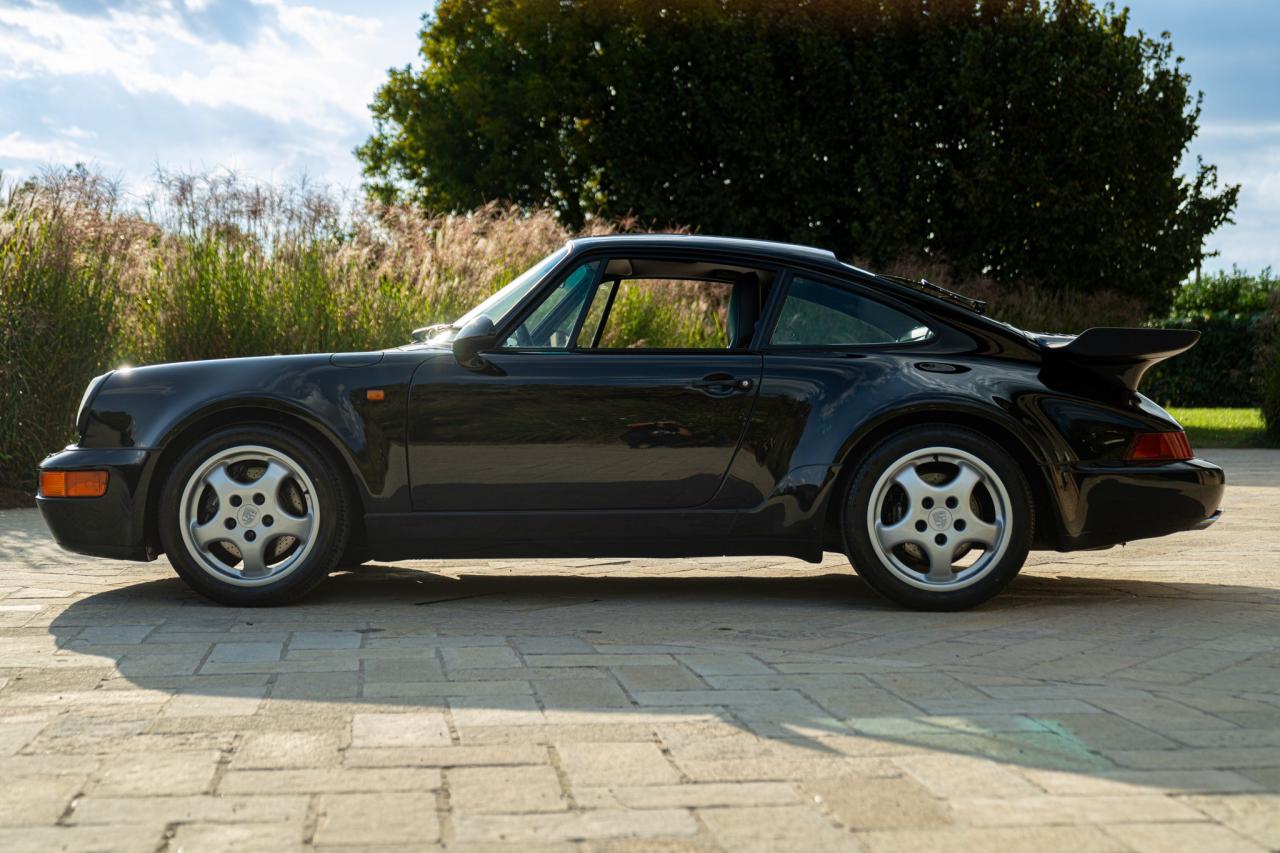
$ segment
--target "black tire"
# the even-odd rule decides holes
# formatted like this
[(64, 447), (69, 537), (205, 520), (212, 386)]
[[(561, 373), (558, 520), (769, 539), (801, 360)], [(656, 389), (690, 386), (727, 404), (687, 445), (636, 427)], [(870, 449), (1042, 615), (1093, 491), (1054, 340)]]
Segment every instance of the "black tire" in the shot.
[[(267, 424), (248, 424), (223, 429), (206, 436), (184, 452), (171, 471), (163, 487), (158, 506), (158, 529), (162, 545), (175, 571), (196, 591), (222, 605), (251, 607), (280, 605), (297, 600), (321, 583), (337, 565), (347, 548), (351, 524), (352, 500), (332, 461), (309, 441), (287, 429)], [(182, 496), (188, 483), (208, 461), (225, 452), (241, 446), (257, 446), (279, 452), (298, 466), (314, 485), (314, 499), (319, 515), (309, 539), (315, 541), (308, 552), (278, 579), (255, 586), (241, 586), (217, 576), (203, 566), (199, 556), (186, 543), (181, 526)]]
[[(945, 611), (963, 610), (991, 599), (1013, 580), (1026, 560), (1034, 534), (1034, 505), (1028, 481), (1018, 462), (987, 436), (966, 428), (946, 426), (922, 426), (907, 429), (882, 441), (860, 462), (846, 493), (842, 521), (846, 552), (856, 572), (883, 597), (916, 610)], [(914, 453), (945, 447), (976, 458), (987, 467), (996, 493), (1002, 487), (1007, 498), (1002, 554), (997, 546), (985, 569), (975, 571), (974, 580), (959, 588), (924, 589), (903, 579), (913, 575), (907, 562), (915, 555), (928, 559), (923, 546), (910, 543), (893, 549), (874, 542), (869, 516), (873, 499), (888, 493), (877, 489), (883, 477)], [(922, 519), (915, 523), (925, 538), (936, 536), (940, 543), (947, 543), (947, 533), (963, 540), (964, 536), (949, 527), (935, 528)], [(984, 494), (993, 504), (996, 499), (984, 484), (973, 499), (981, 504)], [(906, 490), (886, 497), (904, 507), (908, 500)], [(928, 586), (927, 567), (921, 567), (918, 583)], [(958, 526), (948, 515), (936, 523)], [(941, 462), (931, 463), (946, 472), (946, 462)], [(921, 459), (945, 459), (924, 454)], [(945, 567), (948, 558), (944, 555), (940, 563)], [(931, 518), (931, 509), (922, 514)]]

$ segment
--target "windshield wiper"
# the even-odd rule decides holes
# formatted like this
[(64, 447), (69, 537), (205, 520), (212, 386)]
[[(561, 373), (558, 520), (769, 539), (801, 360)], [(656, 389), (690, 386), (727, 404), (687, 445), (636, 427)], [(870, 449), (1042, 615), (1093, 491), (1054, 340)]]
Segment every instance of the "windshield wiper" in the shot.
[(426, 343), (438, 333), (444, 331), (458, 328), (454, 323), (438, 323), (415, 329), (411, 332), (411, 340), (415, 343)]
[(984, 314), (987, 306), (986, 301), (970, 298), (932, 283), (924, 279), (912, 279), (899, 276), (884, 274), (879, 274), (879, 277), (901, 284), (905, 285), (924, 293), (968, 308), (978, 314)]

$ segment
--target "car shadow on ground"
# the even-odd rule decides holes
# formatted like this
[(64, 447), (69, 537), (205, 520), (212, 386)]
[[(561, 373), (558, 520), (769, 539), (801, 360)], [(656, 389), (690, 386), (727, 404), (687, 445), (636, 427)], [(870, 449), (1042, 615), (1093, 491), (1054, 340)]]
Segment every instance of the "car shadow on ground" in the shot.
[[(308, 703), (339, 704), (350, 712), (436, 710), (447, 713), (455, 741), (514, 730), (553, 740), (555, 726), (666, 726), (686, 722), (706, 722), (707, 754), (718, 753), (711, 738), (742, 736), (778, 756), (878, 757), (925, 751), (957, 753), (1033, 768), (1121, 777), (1148, 787), (1178, 786), (1180, 765), (1148, 754), (1186, 748), (1170, 727), (1236, 729), (1230, 717), (1209, 714), (1215, 697), (1280, 710), (1273, 669), (1260, 668), (1249, 700), (1249, 645), (1280, 634), (1280, 589), (1026, 574), (989, 605), (963, 613), (914, 613), (887, 605), (851, 574), (818, 574), (796, 577), (703, 576), (592, 576), (590, 571), (615, 571), (613, 561), (571, 567), (574, 574), (537, 574), (537, 567), (432, 565), (431, 570), (375, 564), (336, 576), (300, 605), (267, 609), (222, 608), (203, 601), (176, 578), (144, 582), (87, 596), (69, 606), (48, 626), (69, 666), (115, 667), (97, 689), (128, 686), (217, 702), (218, 713), (301, 713)], [(1171, 654), (1216, 648), (1240, 661), (1206, 675), (1163, 666)]]

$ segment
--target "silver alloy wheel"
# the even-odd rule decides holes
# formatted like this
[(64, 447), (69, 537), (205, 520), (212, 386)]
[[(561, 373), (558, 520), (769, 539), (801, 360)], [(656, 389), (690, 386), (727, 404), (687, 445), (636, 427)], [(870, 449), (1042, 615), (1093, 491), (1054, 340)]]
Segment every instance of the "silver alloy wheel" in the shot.
[[(1001, 480), (986, 462), (965, 451), (948, 447), (931, 447), (906, 454), (886, 469), (873, 488), (866, 518), (871, 545), (886, 568), (909, 585), (929, 591), (952, 591), (969, 587), (991, 572), (1006, 551), (1010, 538), (1010, 498)], [(978, 549), (982, 549), (977, 558), (967, 564), (959, 562)]]
[(253, 587), (275, 582), (296, 569), (314, 548), (320, 519), (315, 486), (300, 464), (281, 451), (257, 445), (241, 445), (218, 452), (205, 461), (186, 482), (178, 511), (181, 534), (189, 553), (206, 572), (218, 580), (238, 586)]

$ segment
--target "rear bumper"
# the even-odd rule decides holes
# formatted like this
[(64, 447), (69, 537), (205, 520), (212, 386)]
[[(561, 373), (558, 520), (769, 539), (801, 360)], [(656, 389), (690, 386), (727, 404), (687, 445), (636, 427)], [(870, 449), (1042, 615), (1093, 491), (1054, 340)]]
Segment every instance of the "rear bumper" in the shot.
[(106, 494), (99, 498), (48, 498), (37, 495), (37, 504), (47, 526), (60, 546), (69, 551), (87, 555), (140, 561), (154, 559), (154, 550), (147, 545), (145, 516), (147, 475), (154, 455), (145, 449), (89, 449), (70, 448), (45, 458), (39, 470), (107, 470), (109, 475)]
[(1183, 531), (1205, 529), (1221, 516), (1220, 506), (1225, 487), (1225, 476), (1221, 468), (1203, 460), (1193, 459), (1188, 461), (1142, 466), (1108, 466), (1077, 464), (1058, 467), (1053, 473), (1061, 504), (1063, 523), (1060, 550), (1096, 548)]

